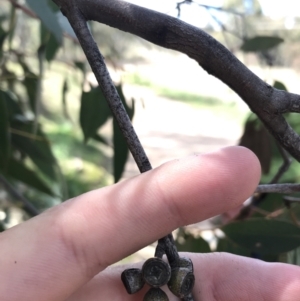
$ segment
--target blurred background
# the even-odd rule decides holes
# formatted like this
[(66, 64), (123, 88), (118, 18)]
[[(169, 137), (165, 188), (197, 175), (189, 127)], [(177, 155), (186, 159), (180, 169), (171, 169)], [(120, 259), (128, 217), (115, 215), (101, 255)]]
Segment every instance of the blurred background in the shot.
[[(103, 187), (139, 174), (138, 170), (112, 117), (107, 105), (75, 36), (67, 21), (50, 0), (0, 0), (0, 231), (7, 229), (41, 212), (70, 198), (91, 190)], [(253, 150), (260, 159), (263, 170), (262, 183), (277, 182), (300, 182), (300, 170), (297, 162), (290, 163), (290, 158), (276, 143), (263, 126), (238, 96), (219, 80), (209, 75), (194, 61), (182, 54), (153, 45), (137, 37), (98, 23), (89, 23), (90, 29), (106, 61), (114, 82), (153, 167), (175, 158), (212, 151), (225, 146), (241, 144)], [(277, 1), (263, 0), (215, 0), (206, 1), (140, 0), (130, 2), (171, 15), (206, 31), (229, 49), (246, 65), (261, 78), (277, 88), (300, 94), (299, 78), (300, 48), (300, 3), (296, 0)], [(282, 261), (298, 264), (300, 240), (298, 196), (268, 195), (255, 195), (242, 207), (199, 224), (180, 229), (174, 233), (180, 250), (199, 252), (224, 251), (271, 261)], [(154, 255), (154, 244), (125, 260), (133, 261)], [(299, 118), (294, 114), (288, 114), (287, 118), (295, 130), (300, 130)]]

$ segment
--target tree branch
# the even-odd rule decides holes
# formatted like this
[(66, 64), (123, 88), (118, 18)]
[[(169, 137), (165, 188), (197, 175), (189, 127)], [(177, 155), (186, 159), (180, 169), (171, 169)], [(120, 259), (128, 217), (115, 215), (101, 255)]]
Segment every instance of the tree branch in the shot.
[(255, 193), (277, 193), (288, 194), (300, 192), (300, 184), (268, 184), (264, 185), (259, 185), (256, 190)]
[(239, 95), (248, 105), (252, 111), (256, 113), (283, 148), (284, 148), (300, 162), (300, 137), (290, 126), (284, 118), (283, 113), (290, 112), (300, 112), (300, 96), (298, 95), (275, 89), (263, 81), (238, 60), (235, 56), (222, 45), (209, 35), (200, 29), (186, 23), (173, 17), (129, 3), (119, 0), (53, 0), (61, 9), (65, 15), (68, 11), (76, 10), (82, 14), (86, 20), (93, 20), (126, 31), (143, 38), (153, 43), (163, 47), (179, 51), (186, 54), (197, 61), (208, 73), (215, 76), (221, 80)]

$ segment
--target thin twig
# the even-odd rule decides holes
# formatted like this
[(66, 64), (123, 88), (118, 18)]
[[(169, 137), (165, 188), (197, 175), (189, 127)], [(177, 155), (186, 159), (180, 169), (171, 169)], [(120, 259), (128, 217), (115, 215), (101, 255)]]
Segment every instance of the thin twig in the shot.
[(278, 149), (283, 160), (283, 162), (281, 166), (278, 171), (274, 177), (271, 181), (270, 184), (273, 184), (278, 182), (283, 175), (289, 168), (292, 162), (292, 160), (289, 156), (287, 152), (276, 142)]
[(68, 12), (67, 17), (74, 31), (89, 62), (101, 89), (116, 120), (123, 135), (134, 158), (141, 173), (152, 169), (152, 168), (148, 158), (138, 138), (129, 118), (120, 98), (108, 72), (104, 59), (97, 46), (90, 32), (86, 22), (82, 14), (76, 10), (72, 12)]
[(24, 210), (30, 214), (31, 216), (35, 216), (39, 214), (39, 211), (32, 205), (30, 201), (29, 201), (22, 195), (7, 181), (5, 177), (0, 174), (0, 181), (6, 190), (15, 198), (20, 201), (23, 205)]
[(39, 19), (37, 15), (31, 10), (27, 7), (21, 4), (14, 0), (8, 0), (13, 6), (23, 11), (24, 13), (32, 18)]
[(256, 190), (255, 193), (275, 193), (288, 194), (300, 192), (300, 184), (268, 184), (264, 185), (259, 185)]

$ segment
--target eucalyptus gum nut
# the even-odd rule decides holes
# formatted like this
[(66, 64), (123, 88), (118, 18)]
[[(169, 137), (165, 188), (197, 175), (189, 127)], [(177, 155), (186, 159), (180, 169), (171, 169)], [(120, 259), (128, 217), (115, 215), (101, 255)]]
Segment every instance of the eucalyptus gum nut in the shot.
[(145, 282), (151, 286), (152, 287), (160, 287), (166, 284), (167, 284), (171, 277), (171, 268), (169, 264), (161, 259), (161, 258), (154, 257), (147, 260), (144, 264), (142, 268), (142, 276)]
[(193, 272), (191, 272), (189, 268), (184, 268), (180, 267), (182, 268), (176, 268), (172, 269), (172, 272), (170, 281), (168, 282), (168, 286), (171, 292), (176, 296), (180, 298), (182, 298), (186, 296), (191, 293), (194, 286), (195, 280), (195, 278)]
[(128, 294), (133, 294), (137, 292), (142, 289), (145, 283), (145, 282), (142, 276), (142, 271), (139, 269), (135, 269), (134, 268), (130, 269), (124, 270), (122, 274), (121, 273), (121, 278), (124, 285)]
[(165, 292), (163, 291), (159, 288), (151, 288), (146, 294), (144, 297), (143, 301), (169, 301), (169, 299)]
[(172, 265), (171, 267), (172, 269), (177, 268), (186, 268), (190, 270), (190, 272), (193, 272), (193, 263), (191, 259), (186, 257), (179, 257)]

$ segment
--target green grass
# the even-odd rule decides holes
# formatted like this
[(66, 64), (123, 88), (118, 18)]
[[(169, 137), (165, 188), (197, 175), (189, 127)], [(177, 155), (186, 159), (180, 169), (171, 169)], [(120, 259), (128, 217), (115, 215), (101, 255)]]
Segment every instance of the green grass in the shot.
[(174, 100), (181, 101), (189, 104), (198, 105), (204, 104), (207, 105), (212, 105), (221, 104), (222, 102), (220, 99), (212, 97), (204, 97), (200, 95), (195, 93), (191, 93), (187, 91), (178, 90), (173, 88), (158, 85), (146, 78), (143, 78), (140, 74), (134, 73), (126, 76), (124, 79), (125, 82), (150, 88), (155, 91), (157, 95), (168, 98)]

